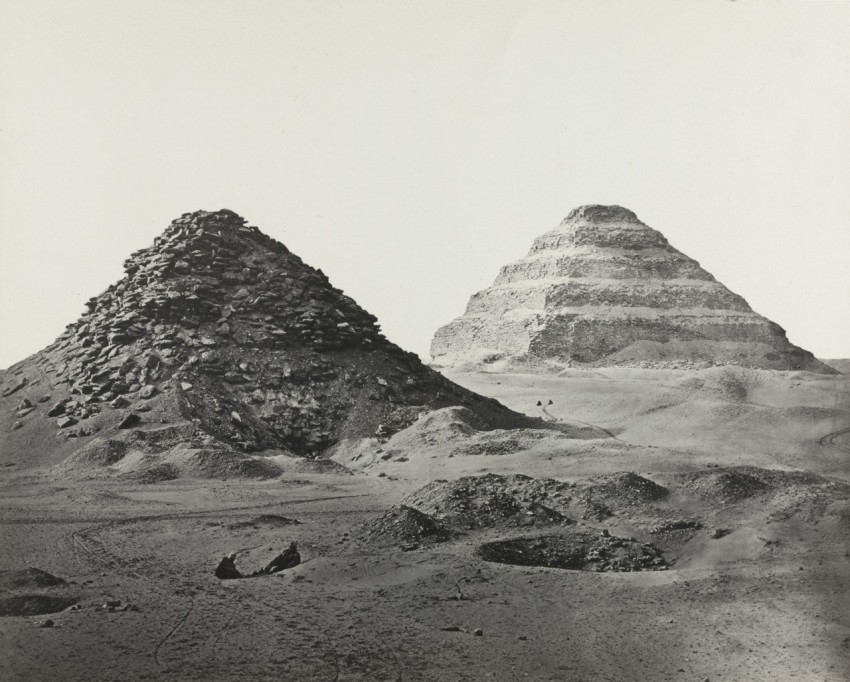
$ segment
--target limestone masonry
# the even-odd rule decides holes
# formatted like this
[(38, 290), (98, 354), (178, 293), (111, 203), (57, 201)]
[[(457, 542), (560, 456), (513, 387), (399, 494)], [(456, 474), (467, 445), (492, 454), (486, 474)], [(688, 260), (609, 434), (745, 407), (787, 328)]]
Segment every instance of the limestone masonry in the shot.
[(587, 205), (573, 210), (557, 228), (536, 238), (527, 257), (503, 267), (493, 286), (472, 296), (464, 314), (436, 332), (430, 349), (436, 365), (445, 367), (548, 368), (588, 365), (660, 366), (701, 367), (726, 364), (775, 369), (796, 369), (822, 373), (835, 373), (808, 352), (790, 343), (781, 327), (753, 311), (742, 297), (728, 290), (695, 261), (673, 248), (661, 233), (642, 223), (633, 212), (618, 206)]
[(528, 426), (537, 422), (459, 387), (385, 339), (374, 318), (286, 248), (228, 210), (187, 214), (174, 221), (150, 247), (136, 252), (124, 263), (126, 277), (87, 303), (88, 310), (49, 347), (3, 373), (3, 399), (20, 401), (11, 437), (24, 439), (34, 420), (49, 420), (61, 436), (85, 437), (108, 431), (177, 422), (189, 424), (220, 442), (247, 452), (279, 447), (300, 455), (315, 454), (344, 438), (371, 437), (380, 428), (385, 434), (409, 425), (424, 411), (460, 404), (473, 410), (491, 427)]

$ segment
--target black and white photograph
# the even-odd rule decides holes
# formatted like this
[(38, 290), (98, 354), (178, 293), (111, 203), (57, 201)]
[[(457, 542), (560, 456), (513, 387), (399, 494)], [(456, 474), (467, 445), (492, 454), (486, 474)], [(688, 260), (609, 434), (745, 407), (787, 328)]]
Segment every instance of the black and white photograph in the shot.
[(850, 671), (850, 0), (0, 0), (0, 679), (10, 682), (228, 681), (357, 682), (846, 682)]

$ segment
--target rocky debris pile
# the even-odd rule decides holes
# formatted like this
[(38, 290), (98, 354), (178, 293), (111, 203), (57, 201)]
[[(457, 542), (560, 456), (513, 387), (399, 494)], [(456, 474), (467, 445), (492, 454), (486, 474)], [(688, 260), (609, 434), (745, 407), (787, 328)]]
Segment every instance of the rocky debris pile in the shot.
[(696, 519), (684, 518), (672, 518), (674, 519), (661, 520), (648, 527), (647, 532), (657, 541), (662, 541), (668, 544), (683, 544), (693, 537), (697, 532), (703, 528), (702, 522)]
[(718, 500), (724, 504), (735, 504), (751, 498), (767, 495), (792, 496), (800, 492), (816, 493), (816, 492), (845, 494), (850, 493), (850, 485), (843, 482), (831, 480), (807, 471), (772, 470), (749, 466), (715, 467), (704, 470), (677, 475), (676, 480), (678, 485), (707, 500)]
[(644, 504), (664, 499), (669, 495), (669, 491), (663, 486), (634, 472), (617, 472), (587, 479), (582, 485), (588, 498), (593, 498), (607, 502), (619, 502), (625, 504)]
[(782, 328), (754, 312), (744, 299), (728, 290), (695, 261), (673, 248), (662, 234), (641, 222), (633, 212), (618, 206), (587, 205), (573, 210), (557, 228), (536, 238), (527, 257), (503, 267), (493, 286), (473, 295), (464, 314), (436, 332), (430, 351), (436, 363), (444, 367), (491, 366), (502, 369), (563, 367), (571, 365), (661, 367), (704, 367), (714, 365), (738, 365), (771, 369), (794, 369), (833, 374), (836, 370), (815, 359), (811, 353), (789, 343)]
[(715, 499), (727, 504), (740, 501), (766, 492), (769, 488), (762, 480), (744, 470), (732, 469), (693, 474), (687, 482), (692, 489), (701, 497), (708, 499)]
[(617, 512), (663, 500), (669, 493), (667, 489), (633, 472), (619, 472), (573, 482), (566, 482), (544, 478), (535, 478), (519, 474), (507, 476), (492, 474), (464, 477), (452, 482), (438, 480), (427, 485), (407, 498), (407, 503), (461, 529), (466, 528), (514, 525), (541, 525), (568, 523), (569, 515), (580, 514), (583, 519), (604, 520)]
[[(393, 433), (411, 423), (420, 413), (453, 405), (466, 406), (491, 428), (537, 425), (535, 421), (453, 384), (384, 338), (374, 317), (329, 283), (328, 278), (230, 210), (184, 214), (155, 239), (153, 246), (133, 253), (124, 264), (125, 278), (87, 302), (87, 311), (47, 348), (14, 367), (2, 377), (3, 396), (21, 401), (14, 408), (21, 419), (18, 430), (37, 417), (52, 420), (56, 428), (69, 435), (88, 436), (100, 429), (133, 428), (161, 419), (189, 419), (220, 441), (245, 452), (278, 447), (303, 456), (318, 453), (344, 437), (371, 438), (380, 424)], [(47, 375), (57, 396), (42, 407), (28, 388), (34, 375)]]
[(431, 515), (440, 522), (453, 529), (466, 530), (499, 527), (544, 526), (573, 523), (572, 521), (556, 510), (539, 501), (548, 497), (548, 491), (540, 490), (548, 485), (555, 488), (551, 499), (556, 499), (560, 486), (570, 486), (548, 479), (539, 480), (520, 475), (506, 477), (494, 474), (480, 476), (468, 476), (449, 482), (440, 480), (430, 483), (407, 498), (407, 502), (412, 506)]
[(392, 544), (408, 549), (419, 546), (448, 541), (454, 534), (440, 522), (429, 515), (407, 505), (400, 505), (390, 509), (377, 519), (369, 524), (362, 535), (364, 540), (382, 544)]
[(486, 561), (515, 565), (544, 567), (599, 572), (624, 572), (665, 570), (668, 565), (659, 549), (650, 543), (641, 543), (632, 538), (625, 538), (584, 531), (570, 530), (560, 534), (508, 539), (485, 543), (477, 548), (476, 554)]
[(582, 506), (582, 519), (602, 521), (622, 511), (630, 511), (637, 507), (643, 507), (665, 499), (669, 493), (667, 489), (651, 480), (632, 472), (617, 472), (613, 474), (601, 475), (584, 480), (577, 484), (573, 503)]

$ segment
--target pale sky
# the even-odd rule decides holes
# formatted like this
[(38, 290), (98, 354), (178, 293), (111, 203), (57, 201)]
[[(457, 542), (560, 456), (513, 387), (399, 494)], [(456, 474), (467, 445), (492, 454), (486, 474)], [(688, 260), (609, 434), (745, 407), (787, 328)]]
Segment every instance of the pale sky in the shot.
[(850, 357), (850, 3), (765, 0), (519, 0), (515, 1), (282, 0), (0, 0), (0, 368), (43, 348), (84, 311), (84, 302), (122, 276), (121, 262), (187, 210), (230, 208), (282, 242), (379, 318), (389, 339), (426, 357), (433, 331), (463, 312), (469, 296), (492, 283), (501, 265), (524, 256), (534, 237), (556, 226), (575, 205), (596, 203), (625, 205), (766, 316), (785, 328), (791, 341), (823, 357)]

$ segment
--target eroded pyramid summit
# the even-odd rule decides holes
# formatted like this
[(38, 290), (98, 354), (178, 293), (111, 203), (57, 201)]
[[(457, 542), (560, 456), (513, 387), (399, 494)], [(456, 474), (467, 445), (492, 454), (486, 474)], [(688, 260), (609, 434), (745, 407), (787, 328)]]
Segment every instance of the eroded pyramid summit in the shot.
[(781, 327), (753, 311), (742, 297), (730, 291), (692, 259), (675, 249), (660, 232), (642, 223), (632, 211), (618, 206), (587, 205), (572, 210), (558, 227), (536, 238), (527, 256), (502, 268), (493, 286), (471, 296), (465, 314), (436, 331), (430, 350), (436, 365), (447, 367), (472, 367), (484, 365), (527, 367), (583, 365), (670, 366), (691, 367), (730, 364), (752, 367), (834, 373), (810, 353), (790, 343)]
[(326, 276), (229, 210), (184, 214), (155, 239), (153, 246), (136, 252), (126, 261), (124, 278), (87, 303), (88, 310), (50, 346), (1, 374), (4, 404), (12, 400), (15, 423), (4, 429), (7, 438), (20, 440), (45, 423), (60, 436), (86, 437), (129, 428), (146, 428), (179, 422), (192, 426), (195, 440), (198, 432), (243, 452), (279, 448), (301, 456), (315, 454), (346, 438), (363, 438), (404, 428), (426, 411), (452, 406), (466, 406), (492, 427), (535, 426), (537, 422), (456, 385), (384, 338), (374, 317), (329, 283)]

